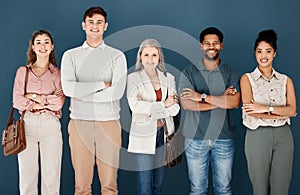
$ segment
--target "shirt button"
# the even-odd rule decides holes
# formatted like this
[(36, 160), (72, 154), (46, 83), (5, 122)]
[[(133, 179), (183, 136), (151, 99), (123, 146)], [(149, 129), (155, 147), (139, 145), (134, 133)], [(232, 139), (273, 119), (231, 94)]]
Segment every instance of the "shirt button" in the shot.
[(270, 90), (273, 91), (273, 89)]

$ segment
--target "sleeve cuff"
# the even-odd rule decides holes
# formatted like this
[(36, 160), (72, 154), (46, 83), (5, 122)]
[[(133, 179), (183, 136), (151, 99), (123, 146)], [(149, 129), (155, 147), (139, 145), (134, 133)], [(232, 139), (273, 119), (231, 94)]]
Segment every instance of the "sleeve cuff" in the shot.
[(45, 95), (41, 95), (41, 100), (40, 104), (43, 106), (44, 106), (49, 104), (47, 100), (47, 96)]
[(105, 89), (105, 85), (104, 82), (98, 82), (96, 86), (97, 92), (100, 91), (104, 90)]
[(24, 106), (28, 109), (24, 109), (27, 110), (28, 110), (32, 111), (33, 109), (34, 104), (35, 102), (29, 99), (25, 102)]

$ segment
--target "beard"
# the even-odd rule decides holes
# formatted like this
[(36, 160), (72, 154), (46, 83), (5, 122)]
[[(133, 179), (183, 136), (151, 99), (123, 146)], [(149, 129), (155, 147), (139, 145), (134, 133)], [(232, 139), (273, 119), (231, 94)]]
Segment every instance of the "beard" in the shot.
[[(204, 58), (208, 59), (206, 60), (214, 61), (218, 59), (220, 55), (220, 51), (216, 49), (207, 49), (209, 50), (205, 50), (204, 53)], [(215, 56), (211, 56), (209, 55), (209, 51), (211, 51), (212, 50), (216, 52)]]

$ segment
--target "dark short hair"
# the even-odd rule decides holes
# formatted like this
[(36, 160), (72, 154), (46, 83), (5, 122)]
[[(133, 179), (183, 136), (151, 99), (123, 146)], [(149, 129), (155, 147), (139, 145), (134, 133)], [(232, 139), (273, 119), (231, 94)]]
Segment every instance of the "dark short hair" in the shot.
[(204, 39), (205, 36), (209, 34), (213, 34), (218, 36), (221, 43), (223, 43), (223, 40), (224, 36), (222, 32), (218, 29), (215, 27), (209, 27), (205, 29), (200, 33), (199, 41), (200, 39), (200, 43), (202, 43)]
[(254, 46), (254, 51), (255, 51), (257, 47), (260, 42), (264, 41), (269, 44), (270, 44), (272, 48), (273, 48), (276, 53), (277, 49), (277, 35), (275, 31), (271, 29), (267, 29), (269, 30), (264, 30), (260, 32), (259, 33), (256, 39)]
[(107, 14), (105, 10), (101, 7), (90, 7), (90, 8), (86, 10), (83, 16), (83, 20), (85, 23), (85, 19), (88, 17), (90, 17), (90, 19), (93, 15), (98, 14), (102, 15), (105, 19), (105, 23), (106, 22)]

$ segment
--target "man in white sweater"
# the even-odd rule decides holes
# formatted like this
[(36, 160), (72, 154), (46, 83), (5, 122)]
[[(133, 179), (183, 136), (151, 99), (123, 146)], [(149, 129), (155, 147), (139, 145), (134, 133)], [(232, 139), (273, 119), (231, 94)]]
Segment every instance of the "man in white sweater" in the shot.
[(108, 24), (106, 19), (107, 13), (100, 7), (91, 7), (85, 11), (83, 18), (82, 27), (86, 34), (86, 40), (81, 46), (68, 50), (63, 54), (61, 68), (63, 93), (70, 98), (70, 121), (68, 126), (70, 147), (73, 167), (75, 172), (75, 194), (92, 194), (91, 188), (94, 171), (94, 165), (97, 164), (99, 178), (101, 183), (101, 189), (102, 195), (107, 195), (118, 194), (117, 179), (117, 174), (119, 162), (119, 152), (121, 145), (121, 128), (119, 120), (120, 102), (124, 92), (126, 84), (127, 66), (125, 55), (120, 51), (105, 44), (103, 40), (103, 35), (107, 28)]

